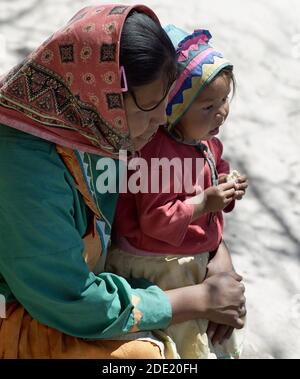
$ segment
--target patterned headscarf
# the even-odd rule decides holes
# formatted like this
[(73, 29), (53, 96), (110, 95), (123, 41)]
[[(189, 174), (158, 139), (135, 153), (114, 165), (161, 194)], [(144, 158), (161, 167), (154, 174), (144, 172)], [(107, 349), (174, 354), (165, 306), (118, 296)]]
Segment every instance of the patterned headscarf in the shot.
[(165, 29), (177, 50), (180, 75), (175, 87), (170, 94), (168, 108), (167, 106), (168, 123), (170, 131), (178, 122), (181, 118), (188, 110), (201, 91), (210, 83), (223, 68), (228, 67), (233, 67), (231, 63), (219, 52), (209, 45), (208, 43), (211, 38), (211, 34), (206, 30), (197, 30), (190, 35), (182, 30), (172, 25), (168, 25)]
[(13, 69), (0, 81), (0, 123), (10, 126), (60, 145), (83, 151), (108, 156), (117, 157), (119, 149), (131, 149), (131, 144), (124, 106), (121, 85), (121, 77), (119, 63), (120, 40), (124, 23), (128, 15), (133, 9), (145, 13), (158, 22), (157, 16), (146, 6), (128, 6), (112, 4), (98, 7), (87, 7), (78, 12), (67, 25), (55, 33), (19, 65)]

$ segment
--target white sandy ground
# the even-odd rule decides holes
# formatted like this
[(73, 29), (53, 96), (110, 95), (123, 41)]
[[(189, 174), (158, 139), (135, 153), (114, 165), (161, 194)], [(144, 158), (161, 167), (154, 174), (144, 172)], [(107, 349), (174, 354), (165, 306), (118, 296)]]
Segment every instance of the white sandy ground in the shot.
[[(244, 358), (300, 358), (300, 152), (300, 2), (296, 0), (244, 0), (212, 0), (208, 2), (199, 0), (140, 0), (156, 11), (163, 24), (171, 23), (191, 31), (195, 28), (208, 28), (213, 36), (212, 42), (221, 49), (234, 64), (238, 87), (230, 118), (221, 134), (225, 147), (225, 153), (234, 167), (249, 176), (250, 188), (246, 199), (239, 203), (237, 209), (226, 218), (226, 239), (233, 255), (236, 268), (245, 278), (248, 303), (248, 330)], [(0, 0), (0, 74), (19, 61), (25, 54), (38, 45), (82, 7), (91, 4), (99, 5), (102, 1), (58, 0)], [(137, 1), (126, 0), (127, 5)]]

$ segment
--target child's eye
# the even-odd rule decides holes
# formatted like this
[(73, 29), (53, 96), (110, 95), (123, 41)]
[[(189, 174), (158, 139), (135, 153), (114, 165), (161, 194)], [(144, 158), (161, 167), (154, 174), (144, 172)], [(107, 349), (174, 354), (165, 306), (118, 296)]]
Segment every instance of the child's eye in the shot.
[(209, 105), (209, 106), (203, 108), (203, 110), (208, 111), (212, 109), (213, 107), (213, 105)]

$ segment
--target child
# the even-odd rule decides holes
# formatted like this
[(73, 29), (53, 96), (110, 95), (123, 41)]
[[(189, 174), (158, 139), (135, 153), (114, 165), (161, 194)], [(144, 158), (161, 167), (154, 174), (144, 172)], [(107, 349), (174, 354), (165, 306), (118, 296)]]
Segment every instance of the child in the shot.
[[(195, 164), (196, 158), (203, 158), (204, 168), (197, 173), (193, 163), (192, 179), (194, 188), (193, 196), (184, 189), (175, 194), (173, 181), (167, 194), (161, 187), (159, 193), (127, 193), (120, 196), (115, 221), (115, 246), (109, 253), (106, 269), (124, 276), (136, 278), (145, 277), (166, 290), (203, 282), (207, 277), (220, 272), (228, 272), (233, 270), (230, 256), (223, 239), (223, 220), (222, 211), (229, 212), (234, 208), (235, 200), (240, 200), (244, 196), (247, 186), (247, 178), (235, 172), (229, 177), (229, 165), (222, 157), (222, 143), (215, 137), (229, 114), (229, 96), (233, 80), (233, 65), (207, 43), (211, 37), (208, 31), (199, 30), (190, 35), (172, 26), (167, 26), (167, 31), (175, 46), (178, 46), (178, 58), (180, 75), (170, 95), (167, 111), (168, 119), (168, 127), (161, 127), (153, 139), (141, 150), (141, 155), (151, 167), (151, 158), (185, 159), (190, 158)], [(206, 320), (196, 320), (170, 326), (166, 331), (175, 342), (181, 358), (231, 358), (240, 356), (242, 343), (237, 338), (237, 332), (227, 326), (215, 324)], [(201, 172), (202, 184), (197, 181)], [(198, 191), (201, 186), (205, 191)], [(175, 180), (176, 172), (171, 178)], [(153, 176), (153, 170), (148, 172)]]

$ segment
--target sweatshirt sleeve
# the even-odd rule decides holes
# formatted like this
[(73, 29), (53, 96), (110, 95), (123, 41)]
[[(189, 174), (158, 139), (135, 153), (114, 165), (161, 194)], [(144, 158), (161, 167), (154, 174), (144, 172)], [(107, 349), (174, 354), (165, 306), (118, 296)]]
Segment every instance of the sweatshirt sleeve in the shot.
[(135, 194), (135, 198), (140, 227), (143, 233), (148, 236), (157, 240), (165, 242), (175, 247), (180, 246), (182, 243), (186, 235), (192, 219), (194, 209), (192, 205), (187, 204), (179, 198), (177, 193), (174, 192), (174, 188), (172, 186), (173, 181), (170, 179), (171, 187), (165, 194), (161, 190), (156, 193), (150, 193), (151, 191), (147, 193), (140, 193)]
[(15, 297), (33, 317), (40, 322), (70, 335), (88, 339), (108, 339), (138, 330), (149, 330), (165, 328), (169, 325), (172, 316), (170, 303), (164, 292), (150, 282), (144, 281), (142, 286), (132, 286), (126, 279), (110, 273), (95, 274), (89, 271), (83, 257), (83, 237), (86, 227), (83, 202), (74, 185), (72, 178), (56, 152), (54, 145), (33, 137), (23, 140), (12, 138), (0, 138), (0, 149), (0, 273)]

